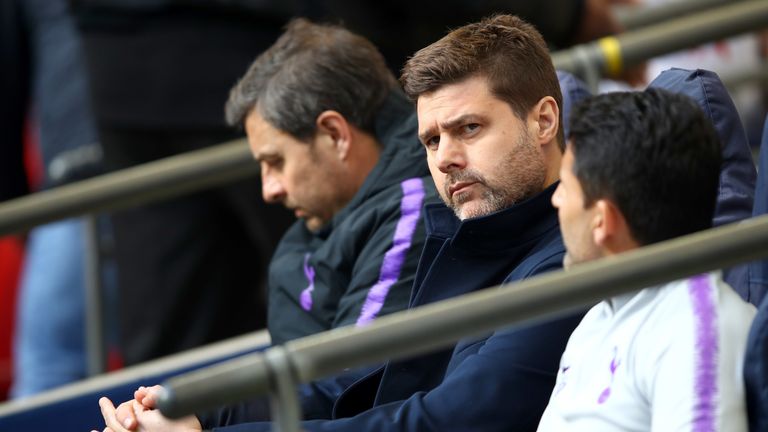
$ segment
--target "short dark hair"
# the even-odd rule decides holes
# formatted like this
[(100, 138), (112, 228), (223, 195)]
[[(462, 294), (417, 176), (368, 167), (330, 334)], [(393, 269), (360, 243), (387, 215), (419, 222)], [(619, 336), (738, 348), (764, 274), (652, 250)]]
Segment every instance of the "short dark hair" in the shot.
[[(557, 76), (544, 39), (534, 27), (518, 17), (510, 15), (496, 15), (454, 30), (438, 41), (420, 50), (406, 62), (400, 80), (406, 93), (415, 102), (420, 95), (434, 91), (443, 86), (459, 82), (473, 76), (481, 76), (487, 78), (492, 94), (509, 105), (519, 118), (524, 119), (530, 110), (545, 96), (552, 96), (562, 109), (562, 96)], [(557, 137), (561, 150), (564, 144), (561, 112), (560, 117), (561, 124)]]
[(225, 109), (227, 122), (231, 125), (242, 125), (246, 117), (255, 109), (271, 125), (302, 140), (310, 138), (316, 130), (315, 120), (324, 110), (336, 110), (351, 123), (365, 131), (372, 133), (376, 112), (389, 93), (397, 87), (397, 81), (386, 65), (382, 56), (373, 44), (364, 38), (338, 26), (312, 23), (305, 19), (295, 19), (288, 24), (285, 31), (270, 48), (258, 56), (247, 72), (232, 89)]
[(670, 239), (711, 227), (717, 197), (721, 160), (721, 142), (711, 122), (694, 101), (686, 96), (658, 89), (649, 89), (642, 92), (623, 92), (603, 94), (586, 100), (575, 107), (572, 113), (568, 144), (574, 155), (573, 173), (578, 179), (585, 195), (585, 206), (590, 206), (598, 199), (607, 198), (615, 203), (624, 216), (635, 240), (644, 245)]

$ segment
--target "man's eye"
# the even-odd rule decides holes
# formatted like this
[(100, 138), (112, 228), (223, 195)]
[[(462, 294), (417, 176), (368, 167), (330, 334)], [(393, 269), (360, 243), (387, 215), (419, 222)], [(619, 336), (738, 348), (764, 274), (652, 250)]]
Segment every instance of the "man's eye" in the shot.
[(435, 150), (438, 146), (439, 145), (440, 137), (438, 136), (434, 136), (429, 138), (425, 141), (425, 147), (426, 147), (431, 150)]
[(474, 123), (470, 123), (472, 124), (467, 124), (463, 126), (462, 127), (462, 132), (465, 134), (471, 134), (478, 130), (480, 126), (481, 125)]

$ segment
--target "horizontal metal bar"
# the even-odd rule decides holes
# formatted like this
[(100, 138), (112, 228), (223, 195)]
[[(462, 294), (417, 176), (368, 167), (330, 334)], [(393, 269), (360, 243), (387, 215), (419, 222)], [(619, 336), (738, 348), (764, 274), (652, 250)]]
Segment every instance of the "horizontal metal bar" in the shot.
[(636, 29), (660, 23), (661, 22), (704, 11), (711, 8), (733, 3), (745, 0), (687, 0), (683, 1), (673, 1), (656, 5), (648, 5), (644, 3), (628, 5), (619, 5), (615, 7), (618, 20), (623, 27), (628, 30)]
[[(624, 68), (636, 65), (654, 57), (697, 46), (701, 44), (768, 27), (768, 0), (749, 0), (711, 9), (700, 13), (617, 35), (615, 39), (619, 47), (619, 64)], [(556, 69), (569, 71), (581, 76), (586, 73), (585, 67), (596, 67), (604, 75), (609, 73), (608, 60), (601, 46), (601, 41), (597, 41), (553, 53), (552, 58)]]
[(224, 184), (255, 175), (259, 172), (259, 166), (253, 159), (244, 138), (200, 150), (182, 154), (104, 175), (0, 203), (0, 236), (28, 229), (41, 224), (89, 212), (111, 211), (149, 203)]
[(29, 413), (47, 406), (68, 403), (71, 407), (71, 402), (76, 399), (81, 399), (88, 395), (95, 395), (92, 404), (89, 408), (95, 409), (98, 396), (106, 394), (118, 387), (124, 386), (132, 382), (142, 381), (142, 385), (153, 385), (152, 378), (188, 369), (204, 364), (252, 351), (256, 349), (265, 347), (270, 344), (270, 337), (266, 330), (261, 330), (189, 350), (108, 373), (69, 384), (25, 398), (8, 401), (0, 403), (0, 419), (4, 417)]
[[(447, 346), (464, 337), (483, 334), (500, 327), (534, 319), (542, 319), (595, 304), (602, 299), (713, 269), (768, 256), (768, 215), (736, 224), (717, 228), (574, 267), (568, 271), (556, 272), (509, 285), (496, 287), (419, 308), (382, 317), (367, 327), (346, 327), (288, 342), (284, 347), (300, 382), (308, 382), (346, 369), (388, 360), (404, 358)], [(159, 401), (160, 410), (168, 417), (177, 417), (244, 398), (264, 394), (270, 389), (271, 372), (264, 364), (263, 354), (255, 354), (227, 363), (170, 379), (164, 384), (166, 389)]]

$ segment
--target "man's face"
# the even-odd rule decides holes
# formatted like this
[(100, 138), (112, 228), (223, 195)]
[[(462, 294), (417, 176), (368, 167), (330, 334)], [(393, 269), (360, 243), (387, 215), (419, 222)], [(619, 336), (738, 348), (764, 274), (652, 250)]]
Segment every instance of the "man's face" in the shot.
[(566, 149), (561, 163), (560, 174), (560, 182), (552, 198), (552, 205), (558, 209), (558, 216), (563, 239), (566, 249), (566, 255), (564, 259), (564, 267), (568, 268), (573, 264), (594, 260), (602, 256), (601, 249), (595, 244), (592, 230), (596, 215), (596, 207), (594, 203), (585, 209), (585, 198), (580, 182), (573, 172), (574, 156), (569, 144)]
[(528, 119), (519, 119), (509, 105), (491, 94), (485, 77), (472, 77), (461, 82), (444, 86), (433, 92), (419, 96), (417, 104), (419, 127), (419, 138), (426, 149), (429, 168), (441, 197), (461, 220), (486, 215), (505, 208), (530, 197), (543, 190), (546, 176), (546, 168), (541, 148), (529, 131), (527, 124)]
[(324, 136), (315, 136), (310, 143), (304, 142), (274, 127), (266, 121), (254, 110), (246, 117), (245, 126), (250, 148), (256, 160), (260, 162), (263, 199), (269, 203), (280, 203), (295, 212), (296, 217), (304, 219), (308, 229), (315, 231), (330, 221), (334, 214), (346, 205), (348, 199), (339, 192), (348, 188), (338, 187), (343, 180), (338, 159), (331, 153), (330, 146), (317, 144), (319, 140), (328, 138)]

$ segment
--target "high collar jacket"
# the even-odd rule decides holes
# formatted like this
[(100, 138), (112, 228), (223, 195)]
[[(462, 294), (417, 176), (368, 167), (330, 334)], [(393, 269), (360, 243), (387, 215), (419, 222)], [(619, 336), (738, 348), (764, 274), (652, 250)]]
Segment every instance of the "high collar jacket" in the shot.
[(301, 220), (295, 223), (283, 237), (270, 264), (269, 279), (268, 326), (274, 344), (346, 325), (364, 325), (379, 316), (406, 308), (424, 239), (423, 204), (439, 200), (427, 166), (424, 150), (416, 138), (417, 123), (412, 104), (399, 92), (393, 92), (380, 109), (374, 125), (376, 139), (383, 147), (378, 161), (352, 200), (324, 227), (316, 232), (309, 231)]

